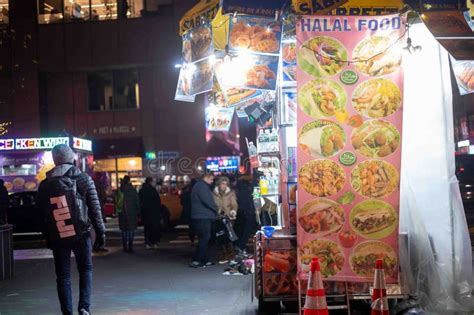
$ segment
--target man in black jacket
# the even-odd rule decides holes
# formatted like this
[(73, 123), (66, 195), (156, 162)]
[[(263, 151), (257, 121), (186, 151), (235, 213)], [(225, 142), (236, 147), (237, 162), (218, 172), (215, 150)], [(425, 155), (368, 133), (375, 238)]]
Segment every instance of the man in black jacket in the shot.
[[(94, 228), (98, 239), (99, 246), (105, 246), (105, 226), (103, 222), (99, 200), (93, 180), (87, 175), (74, 166), (74, 153), (69, 146), (62, 144), (54, 147), (52, 151), (53, 160), (56, 166), (47, 173), (47, 179), (41, 183), (38, 190), (39, 208), (43, 215), (48, 246), (53, 252), (57, 282), (57, 291), (63, 314), (73, 314), (70, 266), (71, 251), (74, 253), (80, 278), (80, 293), (78, 309), (80, 315), (89, 315), (92, 281), (92, 248), (90, 231), (91, 223)], [(50, 231), (51, 225), (47, 224), (51, 204), (57, 196), (53, 196), (51, 191), (54, 187), (50, 185), (52, 179), (65, 177), (76, 182), (77, 192), (85, 202), (85, 206), (80, 207), (80, 230), (74, 225), (75, 240), (67, 245), (59, 239), (52, 236), (58, 231)], [(58, 229), (70, 226), (70, 219), (61, 214), (62, 221), (58, 223)], [(57, 214), (53, 211), (55, 218)]]
[(139, 195), (141, 204), (141, 208), (142, 220), (144, 225), (145, 243), (147, 249), (157, 249), (161, 236), (161, 201), (160, 196), (158, 192), (152, 184), (152, 178), (148, 177), (140, 190)]
[(211, 238), (211, 231), (213, 222), (216, 220), (218, 210), (213, 198), (210, 186), (213, 182), (214, 178), (212, 174), (205, 174), (202, 178), (196, 182), (192, 189), (191, 198), (192, 207), (191, 214), (191, 218), (194, 231), (199, 239), (197, 249), (190, 267), (197, 268), (213, 265), (209, 260), (207, 250), (208, 252), (208, 244)]

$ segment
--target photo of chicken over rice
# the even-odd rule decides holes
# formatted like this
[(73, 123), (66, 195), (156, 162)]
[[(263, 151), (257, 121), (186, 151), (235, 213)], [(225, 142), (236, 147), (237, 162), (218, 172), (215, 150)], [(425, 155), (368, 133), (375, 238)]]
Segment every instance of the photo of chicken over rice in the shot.
[(315, 196), (324, 197), (335, 195), (343, 188), (346, 180), (344, 171), (340, 165), (331, 160), (312, 160), (303, 165), (299, 172), (299, 178), (298, 182), (305, 191)]
[(306, 243), (301, 247), (299, 249), (299, 256), (301, 267), (304, 272), (308, 272), (310, 267), (311, 261), (314, 257), (318, 257), (321, 267), (321, 273), (323, 277), (330, 277), (335, 275), (341, 271), (345, 262), (345, 256), (340, 246), (336, 242), (325, 239), (317, 239)]
[(379, 118), (386, 117), (395, 113), (400, 108), (402, 99), (400, 90), (395, 83), (388, 79), (380, 78), (375, 79), (371, 79), (361, 83), (357, 86), (352, 95), (352, 104), (356, 111), (363, 116), (371, 118)]

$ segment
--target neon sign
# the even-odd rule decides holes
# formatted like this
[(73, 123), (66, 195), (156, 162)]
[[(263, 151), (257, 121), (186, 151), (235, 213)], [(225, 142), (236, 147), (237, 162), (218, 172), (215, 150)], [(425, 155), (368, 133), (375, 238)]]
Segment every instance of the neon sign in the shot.
[(64, 144), (69, 145), (69, 137), (58, 137), (56, 138), (31, 138), (15, 139), (15, 149), (20, 150), (43, 149), (51, 149), (55, 146), (59, 144)]
[(77, 149), (85, 151), (92, 151), (92, 142), (93, 141), (84, 139), (73, 137), (73, 149)]
[(14, 139), (0, 139), (0, 151), (7, 150), (13, 150), (14, 148)]

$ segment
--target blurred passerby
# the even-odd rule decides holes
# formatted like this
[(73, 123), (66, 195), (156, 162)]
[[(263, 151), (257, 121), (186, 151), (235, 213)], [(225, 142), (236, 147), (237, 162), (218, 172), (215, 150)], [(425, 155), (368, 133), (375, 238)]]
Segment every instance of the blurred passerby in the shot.
[[(97, 193), (100, 205), (102, 216), (104, 223), (106, 222), (106, 218), (104, 210), (105, 205), (107, 197), (106, 194), (105, 184), (103, 182), (102, 174), (100, 173), (95, 173), (94, 178), (94, 184), (96, 188)], [(93, 247), (93, 251), (96, 252), (108, 252), (108, 248), (107, 250), (103, 245), (101, 247), (101, 245), (98, 238), (97, 237)]]
[[(214, 200), (218, 208), (218, 214), (221, 216), (227, 216), (231, 220), (232, 224), (236, 221), (238, 206), (235, 192), (230, 188), (230, 181), (228, 177), (222, 176), (216, 181), (216, 185), (213, 191)], [(229, 241), (222, 245), (221, 253), (219, 261), (219, 264), (224, 264), (228, 262), (234, 258), (235, 254), (232, 242)]]
[(137, 226), (137, 217), (139, 212), (140, 206), (139, 198), (138, 194), (136, 190), (131, 183), (129, 176), (124, 176), (120, 189), (120, 193), (123, 195), (123, 202), (119, 216), (119, 227), (122, 232), (122, 237), (123, 251), (126, 252), (133, 253), (133, 246), (135, 230)]
[(182, 209), (181, 220), (183, 224), (188, 224), (189, 226), (189, 237), (192, 244), (194, 244), (195, 238), (195, 233), (192, 225), (191, 218), (192, 205), (191, 200), (191, 195), (192, 189), (194, 185), (197, 181), (193, 178), (190, 183), (188, 183), (183, 187), (181, 191), (180, 202), (182, 206)]
[(5, 186), (4, 187), (4, 182), (1, 178), (0, 181), (0, 225), (8, 223), (7, 222), (7, 212), (9, 205), (9, 201), (8, 192)]
[(210, 186), (213, 182), (214, 178), (213, 174), (204, 174), (202, 179), (197, 180), (196, 184), (192, 187), (191, 200), (192, 207), (191, 216), (193, 228), (198, 238), (198, 245), (193, 260), (189, 266), (195, 268), (200, 268), (212, 265), (214, 264), (209, 261), (208, 252), (208, 245), (211, 238), (211, 232), (212, 226), (217, 216), (218, 209), (213, 198)]
[(54, 258), (57, 281), (57, 288), (62, 314), (73, 314), (73, 306), (71, 286), (70, 262), (71, 250), (74, 254), (79, 272), (79, 281), (80, 289), (78, 309), (80, 315), (89, 315), (92, 283), (92, 248), (90, 232), (91, 222), (101, 246), (105, 245), (105, 227), (103, 221), (98, 197), (93, 180), (87, 175), (74, 166), (74, 153), (69, 146), (62, 144), (54, 147), (52, 151), (52, 155), (55, 167), (46, 174), (46, 178), (40, 185), (38, 191), (38, 203), (44, 224), (44, 231), (47, 241), (48, 248), (52, 249)]
[(237, 254), (241, 256), (246, 256), (247, 254), (246, 250), (247, 242), (250, 236), (256, 232), (257, 226), (255, 210), (252, 193), (253, 193), (253, 188), (251, 182), (241, 179), (237, 183), (236, 194), (237, 192), (237, 201), (239, 210), (239, 214), (242, 218), (243, 226), (241, 235), (239, 235), (239, 239), (236, 244)]
[(157, 249), (161, 236), (161, 201), (160, 196), (158, 192), (152, 184), (152, 178), (148, 177), (140, 190), (139, 194), (141, 205), (141, 211), (142, 219), (144, 226), (145, 241), (145, 245), (147, 249)]

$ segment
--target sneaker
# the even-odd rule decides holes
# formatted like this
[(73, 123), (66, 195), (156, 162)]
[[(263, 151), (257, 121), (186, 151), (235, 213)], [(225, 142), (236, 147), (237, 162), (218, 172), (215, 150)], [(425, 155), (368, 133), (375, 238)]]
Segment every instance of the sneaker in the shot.
[(90, 315), (90, 313), (84, 309), (80, 309), (82, 310), (79, 310), (79, 315)]
[(216, 264), (213, 262), (209, 261), (205, 263), (205, 266), (213, 266)]
[(226, 259), (222, 259), (217, 262), (221, 265), (224, 264), (226, 264), (230, 261)]
[(150, 245), (146, 244), (146, 249), (152, 249), (154, 248)]
[(189, 267), (194, 268), (205, 268), (206, 266), (206, 265), (201, 263), (197, 261), (194, 261), (190, 263), (189, 266)]

